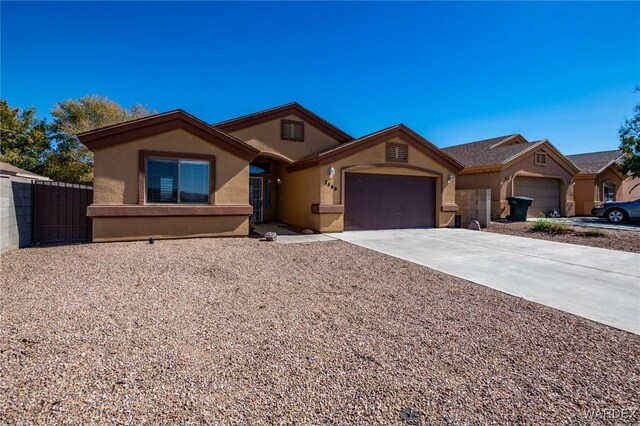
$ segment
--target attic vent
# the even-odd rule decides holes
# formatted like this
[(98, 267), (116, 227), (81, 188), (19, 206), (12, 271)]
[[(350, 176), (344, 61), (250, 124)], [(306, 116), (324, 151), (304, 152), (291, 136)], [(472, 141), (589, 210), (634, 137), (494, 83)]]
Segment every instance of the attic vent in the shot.
[(408, 162), (408, 149), (407, 145), (403, 144), (392, 143), (388, 143), (386, 151), (387, 152), (386, 156), (386, 160), (392, 162)]
[(285, 140), (298, 141), (304, 141), (304, 123), (300, 121), (286, 120), (281, 120), (281, 139)]
[(536, 152), (535, 155), (535, 165), (541, 165), (543, 166), (547, 164), (547, 154), (544, 152)]

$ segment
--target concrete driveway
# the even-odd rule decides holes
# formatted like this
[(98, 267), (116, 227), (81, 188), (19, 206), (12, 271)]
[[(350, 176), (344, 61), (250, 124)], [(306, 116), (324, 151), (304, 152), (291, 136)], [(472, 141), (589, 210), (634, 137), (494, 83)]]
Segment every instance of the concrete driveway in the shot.
[(632, 253), (498, 234), (460, 229), (442, 229), (422, 229), (345, 232), (341, 234), (331, 234), (335, 238), (419, 264), (486, 286), (630, 332), (640, 335), (640, 255)]

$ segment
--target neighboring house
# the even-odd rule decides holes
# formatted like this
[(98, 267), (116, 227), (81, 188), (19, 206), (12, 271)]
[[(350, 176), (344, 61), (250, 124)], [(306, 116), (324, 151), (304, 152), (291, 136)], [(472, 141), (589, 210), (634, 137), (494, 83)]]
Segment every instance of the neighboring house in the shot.
[(575, 213), (572, 189), (573, 178), (579, 172), (575, 165), (560, 152), (547, 140), (529, 141), (520, 134), (513, 134), (444, 148), (443, 151), (464, 165), (464, 169), (457, 175), (456, 189), (491, 189), (492, 216), (505, 218), (510, 212), (507, 197), (514, 196), (525, 196), (535, 199), (528, 211), (528, 216), (532, 217), (554, 210), (565, 216), (573, 216)]
[(576, 204), (576, 215), (591, 215), (591, 209), (597, 204), (608, 201), (626, 201), (640, 198), (640, 178), (629, 178), (620, 172), (619, 163), (624, 155), (620, 150), (604, 151), (571, 155), (567, 156), (581, 171), (575, 178), (574, 197)]
[(22, 169), (7, 163), (0, 162), (0, 253), (11, 249), (29, 246), (32, 240), (33, 219), (32, 215), (33, 201), (33, 180), (50, 181), (50, 179)]
[(10, 164), (4, 162), (0, 162), (0, 176), (14, 176), (19, 178), (23, 178), (36, 180), (47, 181), (51, 181), (51, 179), (47, 177), (39, 175), (35, 173), (22, 169)]
[(80, 139), (94, 154), (94, 204), (87, 209), (93, 220), (93, 240), (100, 241), (207, 236), (247, 235), (251, 214), (256, 222), (277, 221), (321, 232), (338, 232), (348, 229), (378, 229), (452, 225), (457, 207), (455, 203), (455, 175), (463, 166), (405, 125), (398, 125), (355, 139), (297, 103), (293, 103), (257, 113), (210, 125), (180, 110), (153, 116), (80, 134)]

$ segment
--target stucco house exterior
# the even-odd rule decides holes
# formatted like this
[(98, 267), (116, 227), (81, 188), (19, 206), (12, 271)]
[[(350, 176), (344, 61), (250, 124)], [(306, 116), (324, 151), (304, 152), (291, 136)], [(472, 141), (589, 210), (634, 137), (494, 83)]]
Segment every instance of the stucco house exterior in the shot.
[(457, 207), (455, 203), (455, 176), (463, 166), (405, 125), (396, 125), (359, 138), (354, 138), (296, 102), (211, 125), (183, 111), (178, 110), (80, 134), (80, 139), (94, 154), (94, 201), (86, 213), (93, 219), (93, 241), (105, 241), (208, 236), (247, 236), (250, 216), (257, 222), (278, 221), (320, 232), (339, 232), (350, 229), (378, 229), (452, 225)]
[(628, 201), (640, 198), (640, 178), (631, 178), (621, 173), (618, 164), (625, 154), (619, 150), (606, 151), (578, 154), (566, 156), (581, 170), (575, 178), (574, 195), (577, 215), (590, 215), (593, 207), (597, 204), (608, 201)]
[(579, 171), (575, 165), (547, 140), (529, 141), (520, 134), (513, 134), (442, 148), (444, 152), (464, 165), (464, 169), (457, 176), (456, 189), (491, 189), (491, 209), (493, 218), (505, 218), (510, 212), (507, 197), (514, 196), (526, 196), (535, 199), (528, 211), (528, 217), (534, 217), (554, 209), (563, 216), (575, 216), (575, 209), (573, 195), (573, 178)]

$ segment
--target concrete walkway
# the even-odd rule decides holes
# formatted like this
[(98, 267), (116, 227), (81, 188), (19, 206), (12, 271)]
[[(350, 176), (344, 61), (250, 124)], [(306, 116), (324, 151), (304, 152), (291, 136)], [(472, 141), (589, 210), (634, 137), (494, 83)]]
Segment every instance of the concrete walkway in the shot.
[(429, 267), (464, 279), (627, 331), (640, 335), (640, 255), (632, 253), (484, 232), (442, 228), (438, 229), (423, 229), (345, 232), (341, 234), (331, 234), (335, 238)]
[(264, 236), (268, 232), (276, 232), (278, 237), (277, 242), (287, 244), (298, 243), (307, 243), (327, 241), (334, 241), (335, 239), (328, 235), (324, 234), (302, 234), (286, 229), (286, 225), (273, 222), (274, 223), (256, 224), (255, 227), (255, 232), (260, 235)]

